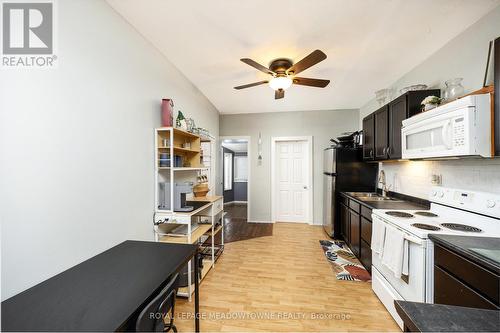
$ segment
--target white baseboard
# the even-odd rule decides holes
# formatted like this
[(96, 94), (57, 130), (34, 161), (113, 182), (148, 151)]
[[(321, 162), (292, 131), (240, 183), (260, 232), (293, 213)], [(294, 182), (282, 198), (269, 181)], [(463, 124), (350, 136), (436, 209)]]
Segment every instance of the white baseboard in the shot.
[(245, 201), (232, 201), (230, 202), (225, 202), (224, 205), (235, 204), (246, 204), (249, 202)]
[(274, 223), (273, 221), (268, 221), (258, 220), (248, 219), (247, 221), (251, 223), (271, 223), (275, 224)]

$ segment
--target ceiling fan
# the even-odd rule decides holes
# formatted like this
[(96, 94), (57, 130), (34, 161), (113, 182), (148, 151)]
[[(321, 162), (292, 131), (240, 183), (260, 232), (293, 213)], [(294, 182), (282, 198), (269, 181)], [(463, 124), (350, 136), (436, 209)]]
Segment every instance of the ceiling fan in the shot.
[(291, 60), (284, 58), (280, 58), (270, 62), (269, 69), (251, 59), (247, 58), (239, 59), (243, 62), (267, 74), (272, 76), (269, 80), (265, 80), (235, 87), (233, 88), (238, 90), (265, 84), (267, 83), (275, 92), (275, 99), (279, 99), (284, 98), (285, 90), (289, 88), (292, 84), (323, 88), (329, 84), (330, 80), (297, 77), (295, 75), (313, 66), (327, 58), (326, 54), (320, 50), (316, 50), (295, 64)]

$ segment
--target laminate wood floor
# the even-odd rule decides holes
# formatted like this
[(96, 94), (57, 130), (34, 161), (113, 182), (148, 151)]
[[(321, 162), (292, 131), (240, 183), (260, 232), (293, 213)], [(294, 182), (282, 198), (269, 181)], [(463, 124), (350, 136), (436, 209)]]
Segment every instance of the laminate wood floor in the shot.
[[(318, 241), (326, 238), (321, 227), (290, 223), (275, 223), (273, 235), (235, 242), (227, 244), (221, 257), (202, 282), (200, 287), (201, 332), (224, 331), (242, 332), (289, 331), (401, 331), (371, 289), (371, 284), (366, 282), (337, 281), (328, 263), (325, 259)], [(193, 331), (194, 327), (192, 316), (194, 305), (185, 299), (178, 299), (176, 306), (176, 314), (175, 323), (180, 332)]]
[(252, 223), (247, 220), (247, 204), (235, 204), (233, 205), (226, 205), (224, 208), (226, 214), (224, 218), (224, 237), (225, 243), (228, 243), (260, 237), (267, 236), (272, 236), (273, 230), (273, 223)]

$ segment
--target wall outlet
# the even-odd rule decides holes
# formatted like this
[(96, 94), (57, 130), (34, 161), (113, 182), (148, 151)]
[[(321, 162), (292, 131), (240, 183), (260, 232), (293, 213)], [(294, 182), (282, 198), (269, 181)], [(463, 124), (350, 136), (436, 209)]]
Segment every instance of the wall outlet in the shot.
[(442, 183), (442, 175), (440, 174), (432, 174), (431, 177), (431, 184), (434, 185), (441, 185)]

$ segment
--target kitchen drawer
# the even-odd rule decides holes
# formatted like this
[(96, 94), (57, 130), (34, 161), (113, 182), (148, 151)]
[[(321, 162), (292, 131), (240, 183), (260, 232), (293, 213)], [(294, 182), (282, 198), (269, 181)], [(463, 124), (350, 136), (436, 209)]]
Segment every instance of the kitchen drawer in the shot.
[(359, 214), (360, 210), (360, 206), (362, 206), (357, 202), (353, 200), (349, 200), (349, 207), (357, 213)]
[(223, 211), (223, 198), (219, 199), (213, 203), (213, 214), (215, 215), (222, 211)]
[(500, 283), (500, 277), (496, 274), (483, 268), (463, 257), (437, 244), (435, 246), (435, 265), (437, 265), (482, 294), (497, 305), (499, 305)]
[(348, 203), (349, 199), (343, 195), (340, 195), (340, 202), (347, 206), (348, 206)]
[(478, 308), (497, 310), (500, 308), (489, 301), (484, 297), (463, 283), (453, 276), (437, 266), (434, 266), (434, 304), (442, 304), (460, 306)]
[(365, 206), (361, 205), (361, 215), (367, 219), (367, 220), (372, 221), (372, 209), (369, 208)]
[(362, 215), (361, 220), (361, 238), (369, 245), (371, 245), (372, 227), (372, 222), (368, 220), (364, 217)]
[(367, 270), (367, 271), (371, 273), (372, 257), (372, 252), (369, 244), (362, 239), (361, 241), (360, 252), (360, 256), (359, 258), (361, 262)]

